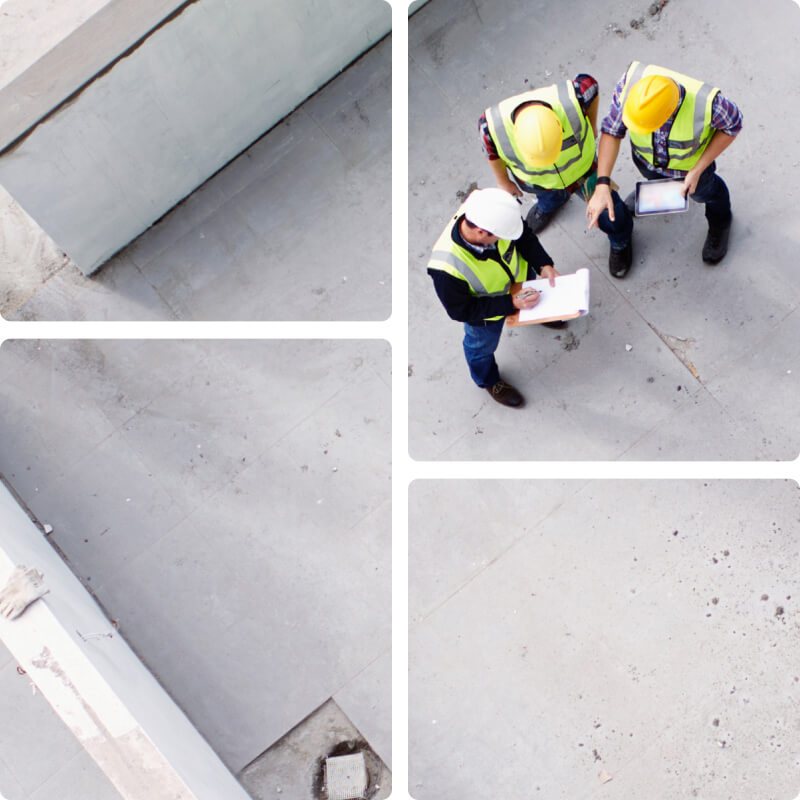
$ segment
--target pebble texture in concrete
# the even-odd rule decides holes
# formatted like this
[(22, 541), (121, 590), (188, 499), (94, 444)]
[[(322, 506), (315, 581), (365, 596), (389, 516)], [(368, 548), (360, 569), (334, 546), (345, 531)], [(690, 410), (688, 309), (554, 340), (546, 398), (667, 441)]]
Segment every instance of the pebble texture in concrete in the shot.
[[(737, 3), (724, 14), (717, 3), (565, 2), (494, 0), (465, 5), (454, 0), (432, 0), (411, 18), (409, 33), (409, 354), (411, 455), (424, 459), (793, 459), (800, 453), (800, 434), (794, 409), (800, 392), (800, 298), (794, 256), (800, 236), (793, 216), (798, 164), (792, 139), (794, 107), (789, 103), (767, 103), (770, 85), (788, 69), (785, 53), (795, 51), (800, 40), (800, 8), (789, 0), (770, 2), (769, 13), (756, 13), (751, 4)], [(686, 214), (636, 220), (633, 268), (623, 281), (608, 275), (608, 239), (595, 229), (587, 231), (584, 201), (574, 196), (540, 237), (559, 271), (590, 268), (592, 287), (591, 313), (560, 332), (532, 326), (505, 333), (498, 352), (501, 375), (526, 395), (528, 408), (516, 412), (500, 406), (471, 382), (461, 348), (462, 326), (446, 317), (425, 269), (432, 245), (470, 187), (495, 184), (477, 134), (477, 119), (486, 107), (519, 92), (589, 72), (600, 84), (600, 118), (607, 112), (614, 86), (632, 59), (667, 66), (716, 85), (744, 111), (744, 130), (717, 163), (731, 193), (734, 217), (729, 254), (716, 268), (702, 264), (700, 253), (707, 228), (701, 206), (692, 203)], [(641, 177), (632, 164), (626, 139), (613, 174), (624, 197)]]
[(469, 482), (414, 483), (410, 498), (410, 794), (417, 800), (476, 800), (488, 797), (636, 800), (645, 797), (727, 800), (733, 797), (796, 798), (800, 784), (796, 728), (800, 697), (797, 559), (800, 555), (800, 496), (793, 482)]

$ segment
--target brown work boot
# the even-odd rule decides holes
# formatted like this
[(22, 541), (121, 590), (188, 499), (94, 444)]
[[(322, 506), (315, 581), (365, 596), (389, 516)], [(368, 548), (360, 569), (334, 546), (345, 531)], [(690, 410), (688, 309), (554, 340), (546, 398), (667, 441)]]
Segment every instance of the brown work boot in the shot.
[(485, 387), (495, 401), (503, 405), (510, 407), (521, 407), (524, 403), (524, 398), (514, 387), (500, 379), (497, 383), (490, 387)]

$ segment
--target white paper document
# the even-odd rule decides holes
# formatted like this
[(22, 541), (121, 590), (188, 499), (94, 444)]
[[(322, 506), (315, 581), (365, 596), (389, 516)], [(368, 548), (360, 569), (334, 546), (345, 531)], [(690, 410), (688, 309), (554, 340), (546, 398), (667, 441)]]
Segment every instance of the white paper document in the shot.
[(581, 268), (572, 274), (560, 275), (555, 279), (555, 286), (551, 287), (548, 280), (540, 278), (522, 283), (524, 289), (532, 288), (540, 292), (539, 302), (531, 309), (519, 310), (519, 323), (570, 318), (588, 313), (590, 285), (589, 268)]

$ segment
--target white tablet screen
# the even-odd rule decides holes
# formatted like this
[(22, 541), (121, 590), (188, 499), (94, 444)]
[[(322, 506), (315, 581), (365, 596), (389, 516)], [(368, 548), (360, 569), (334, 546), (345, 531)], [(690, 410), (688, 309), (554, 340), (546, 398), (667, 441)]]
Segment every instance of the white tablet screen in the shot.
[(637, 183), (636, 208), (636, 215), (682, 211), (688, 207), (686, 197), (682, 195), (681, 190), (684, 182), (675, 180), (651, 181)]

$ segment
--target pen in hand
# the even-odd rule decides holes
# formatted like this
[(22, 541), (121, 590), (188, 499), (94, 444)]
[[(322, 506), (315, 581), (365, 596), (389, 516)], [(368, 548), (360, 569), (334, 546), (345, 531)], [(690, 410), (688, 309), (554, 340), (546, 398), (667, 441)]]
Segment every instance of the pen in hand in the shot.
[(540, 292), (532, 289), (528, 289), (512, 296), (513, 304), (517, 310), (521, 310), (531, 308), (539, 302), (540, 296)]

